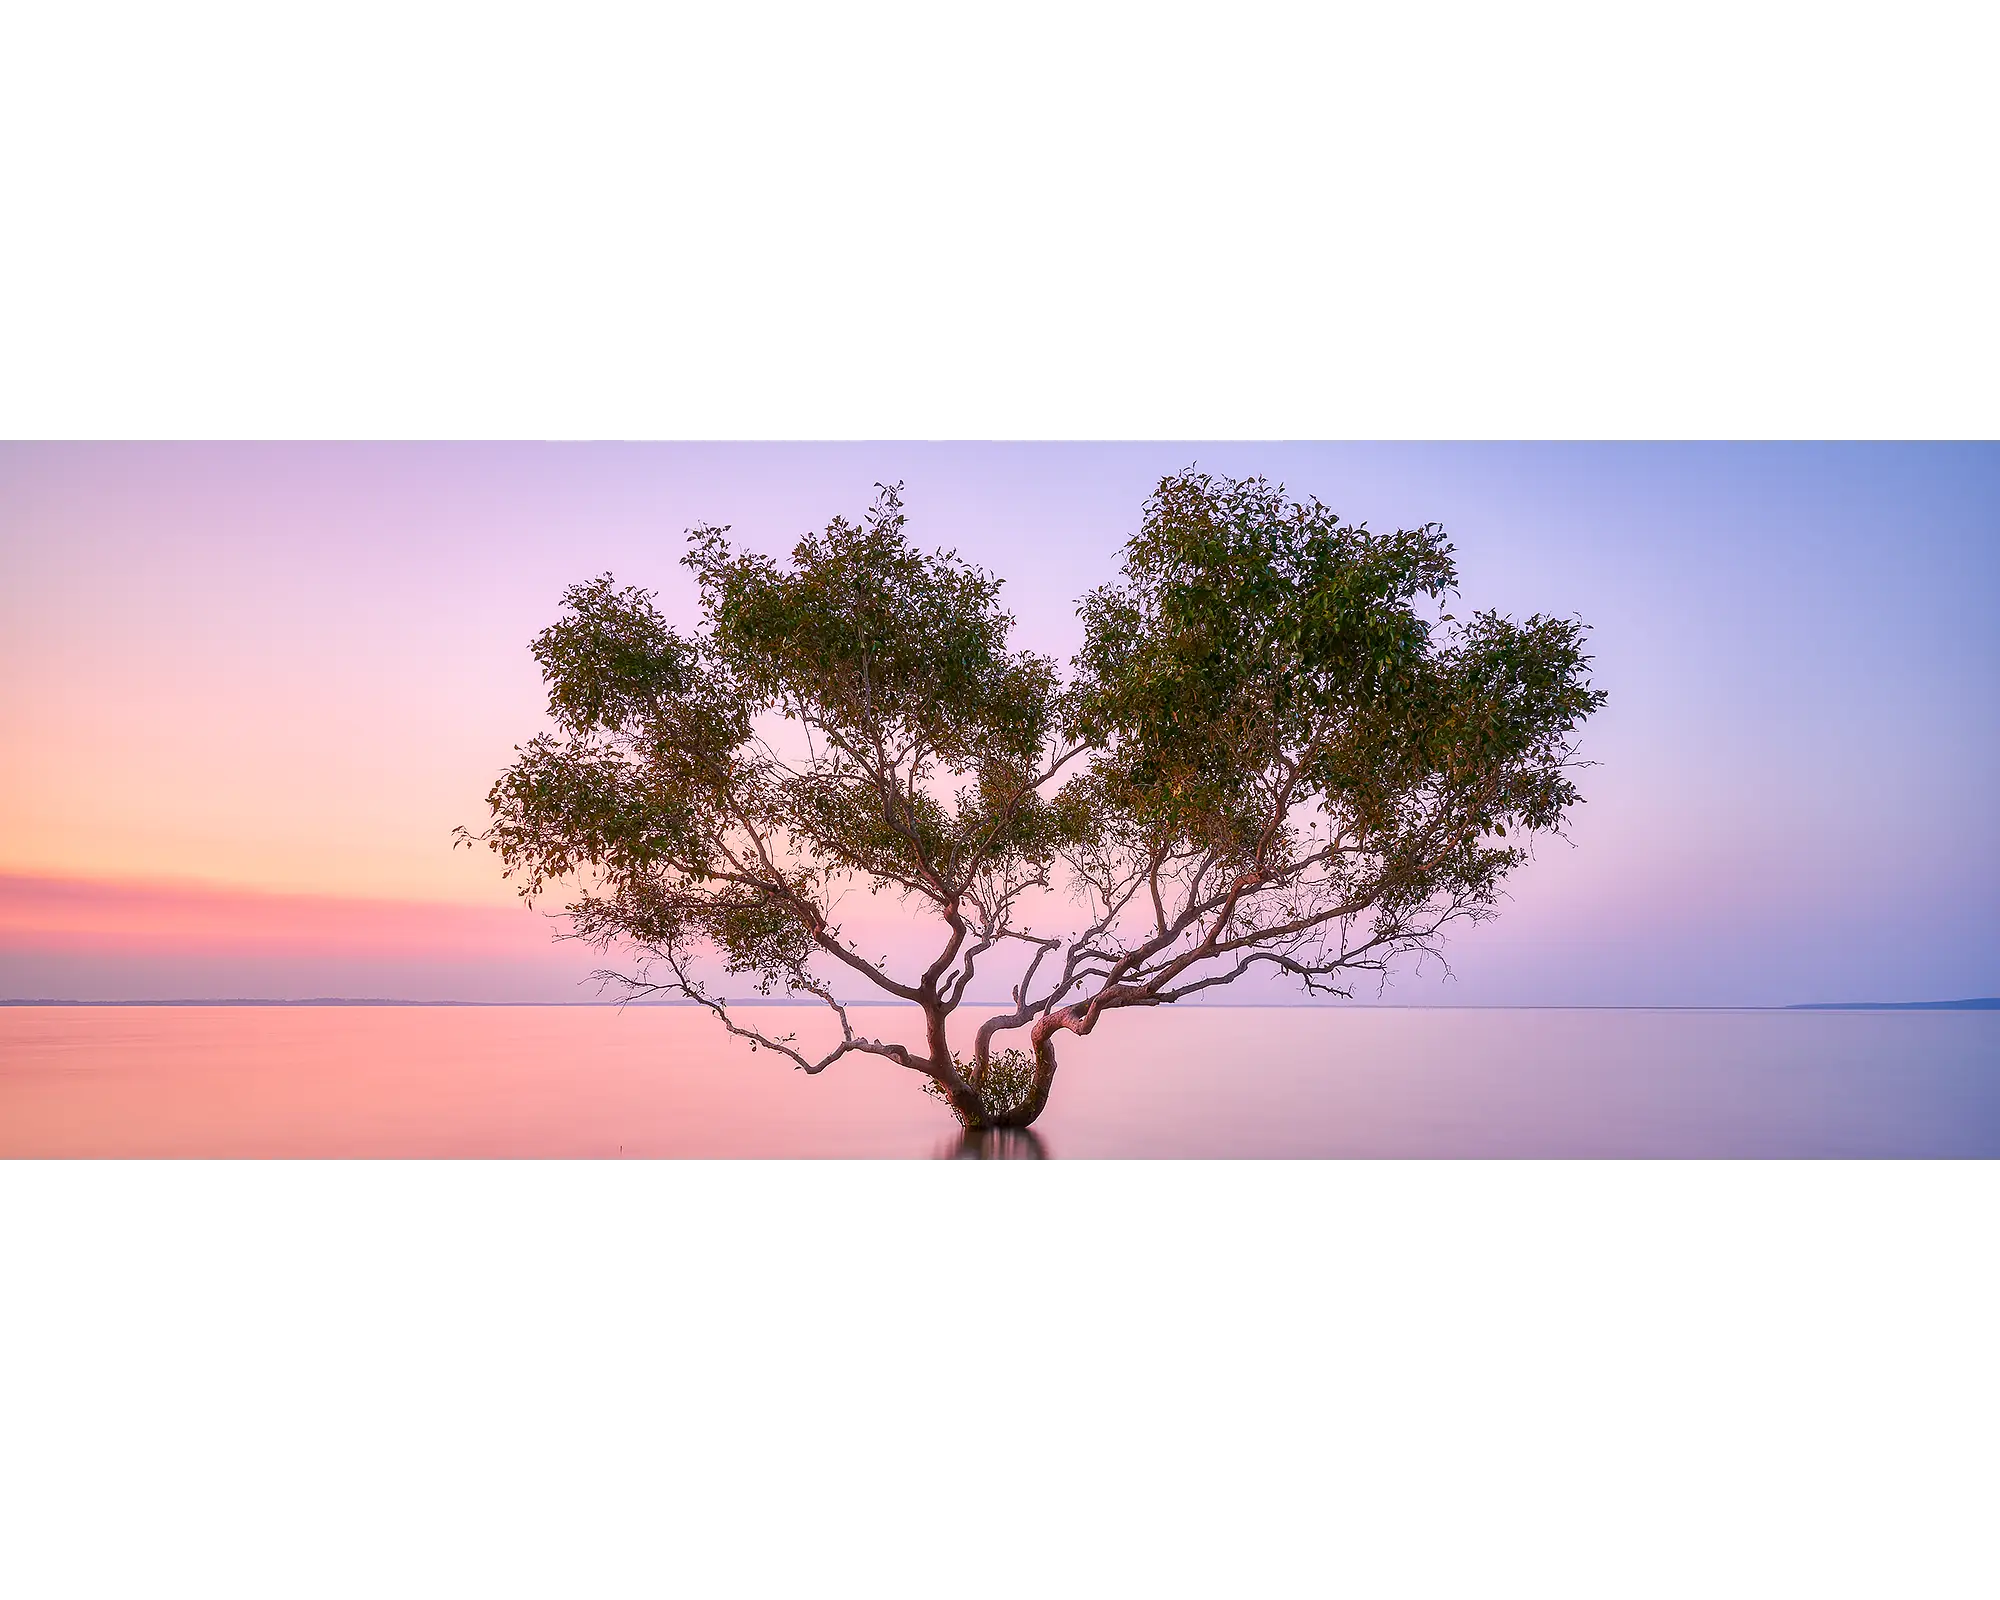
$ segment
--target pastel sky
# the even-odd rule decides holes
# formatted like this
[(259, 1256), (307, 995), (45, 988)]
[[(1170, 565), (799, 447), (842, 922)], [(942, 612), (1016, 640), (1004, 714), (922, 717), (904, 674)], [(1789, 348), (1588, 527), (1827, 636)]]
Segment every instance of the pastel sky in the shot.
[(1229, 475), (1265, 474), (1376, 527), (1442, 521), (1456, 544), (1467, 603), (1582, 615), (1610, 704), (1585, 732), (1585, 797), (1570, 843), (1543, 847), (1498, 923), (1456, 939), (1452, 974), (1405, 975), (1379, 999), (1447, 1003), (1725, 1004), (2000, 994), (2000, 447), (1989, 445), (1352, 445), (1178, 444), (496, 445), (0, 445), (0, 997), (305, 996), (586, 999), (590, 955), (548, 942), (549, 923), (516, 905), (489, 855), (449, 849), (513, 747), (542, 726), (542, 694), (526, 645), (569, 584), (604, 570), (657, 589), (670, 616), (693, 619), (680, 533), (712, 520), (772, 553), (900, 478), (917, 539), (950, 546), (1004, 576), (1021, 641), (1065, 657), (1078, 639), (1074, 599), (1107, 576), (1153, 482), (1189, 462)]

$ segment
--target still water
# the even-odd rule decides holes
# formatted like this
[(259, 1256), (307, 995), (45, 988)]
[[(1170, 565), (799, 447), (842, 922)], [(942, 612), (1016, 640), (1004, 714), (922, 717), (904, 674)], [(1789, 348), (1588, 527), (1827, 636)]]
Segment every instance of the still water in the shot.
[[(1066, 1041), (1053, 1097), (1031, 1140), (992, 1153), (1082, 1157), (2000, 1157), (2000, 1013), (1799, 1013), (1427, 1009), (1200, 1009), (1112, 1017), (1092, 1039)], [(724, 1037), (708, 1016), (683, 1008), (0, 1008), (0, 1157), (923, 1157), (966, 1154), (950, 1117), (909, 1072), (875, 1058), (848, 1058), (813, 1079)], [(763, 1013), (766, 1032), (800, 1025), (799, 1012)], [(893, 1013), (861, 1011), (866, 1026), (887, 1030)]]

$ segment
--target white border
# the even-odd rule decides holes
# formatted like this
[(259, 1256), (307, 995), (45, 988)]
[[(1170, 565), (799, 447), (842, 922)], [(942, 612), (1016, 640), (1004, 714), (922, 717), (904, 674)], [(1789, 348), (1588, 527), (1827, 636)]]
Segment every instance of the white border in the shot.
[(167, 10), (127, 3), (17, 8), (0, 35), (0, 139), (9, 244), (0, 254), (0, 436), (885, 438), (946, 437), (1992, 436), (2000, 432), (2000, 310), (1989, 154), (2000, 142), (1990, 15), (1934, 0), (1895, 11), (1713, 0), (1667, 8), (1444, 3), (1389, 7), (1023, 5), (976, 9), (907, 5), (516, 9), (377, 1), (311, 11), (204, 0)]
[(1987, 1264), (1995, 1169), (1974, 1164), (1288, 1164), (436, 1166), (0, 1166), (0, 1271), (11, 1309), (1, 1325), (0, 1588), (11, 1594), (694, 1593), (1165, 1593), (1973, 1595), (1992, 1592), (1990, 1448), (2000, 1409), (1990, 1365), (2000, 1318)]

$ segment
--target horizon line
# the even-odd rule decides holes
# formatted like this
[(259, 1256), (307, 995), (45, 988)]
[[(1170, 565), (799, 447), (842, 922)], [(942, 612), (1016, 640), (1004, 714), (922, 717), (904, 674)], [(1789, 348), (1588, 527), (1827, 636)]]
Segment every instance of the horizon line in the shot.
[[(1207, 1001), (1196, 1009), (1339, 1009), (1653, 1011), (1709, 1011), (1754, 1012), (2000, 1010), (2000, 997), (1975, 997), (1954, 1000), (1813, 1002), (1781, 1004), (1663, 1003), (1424, 1003), (1341, 1000), (1295, 1001)], [(0, 998), (0, 1008), (241, 1008), (264, 1007), (329, 1008), (589, 1008), (666, 1007), (701, 1008), (701, 1002), (685, 999), (584, 1000), (488, 1000), (310, 997), (306, 998), (188, 998), (120, 999)], [(768, 997), (730, 1001), (723, 996), (723, 1003), (746, 1009), (777, 1007), (818, 1008), (823, 1001)], [(871, 998), (840, 1002), (845, 1007), (890, 1007), (906, 1005), (904, 1000)], [(979, 1008), (1008, 1005), (1005, 1000), (967, 1000), (958, 1004)]]

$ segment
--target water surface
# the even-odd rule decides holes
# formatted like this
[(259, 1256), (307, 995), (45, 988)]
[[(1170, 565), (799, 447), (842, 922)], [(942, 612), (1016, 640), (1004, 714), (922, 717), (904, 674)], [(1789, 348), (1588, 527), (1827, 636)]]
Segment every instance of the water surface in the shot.
[[(2000, 1156), (2000, 1014), (1204, 1007), (1110, 1018), (1092, 1039), (1065, 1042), (1053, 1099), (1036, 1130), (1043, 1152), (1056, 1157), (1984, 1157)], [(709, 1017), (688, 1008), (0, 1008), (0, 1157), (922, 1157), (957, 1153), (956, 1125), (910, 1073), (877, 1058), (848, 1058), (814, 1078), (724, 1036)], [(814, 1024), (810, 1012), (760, 1012), (766, 1032)], [(866, 1009), (856, 1019), (887, 1033), (900, 1014)]]

